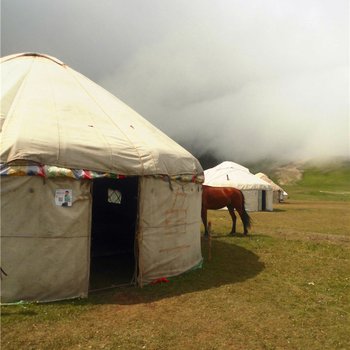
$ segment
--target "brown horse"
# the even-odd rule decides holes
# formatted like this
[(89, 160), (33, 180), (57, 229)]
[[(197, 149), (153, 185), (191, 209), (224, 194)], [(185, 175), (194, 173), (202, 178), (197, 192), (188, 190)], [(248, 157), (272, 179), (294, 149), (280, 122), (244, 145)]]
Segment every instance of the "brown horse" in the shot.
[(204, 235), (208, 237), (207, 212), (208, 209), (215, 209), (213, 210), (224, 208), (226, 205), (232, 218), (232, 229), (230, 234), (234, 235), (236, 231), (236, 216), (234, 210), (236, 209), (239, 214), (243, 224), (244, 228), (244, 234), (247, 235), (248, 233), (248, 229), (251, 225), (251, 219), (245, 209), (244, 197), (242, 192), (236, 188), (228, 187), (214, 187), (203, 185), (202, 188), (202, 208), (201, 213), (202, 219), (205, 229)]

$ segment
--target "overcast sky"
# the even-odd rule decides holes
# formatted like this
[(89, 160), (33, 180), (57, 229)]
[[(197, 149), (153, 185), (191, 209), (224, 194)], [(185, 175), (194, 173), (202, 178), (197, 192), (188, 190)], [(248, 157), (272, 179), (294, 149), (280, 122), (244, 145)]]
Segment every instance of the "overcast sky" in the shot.
[(300, 160), (350, 155), (349, 87), (349, 0), (91, 0), (1, 0), (1, 56), (26, 51), (45, 53), (54, 56), (109, 90), (159, 128), (198, 156), (209, 151), (225, 159), (243, 163), (269, 158), (288, 160)]

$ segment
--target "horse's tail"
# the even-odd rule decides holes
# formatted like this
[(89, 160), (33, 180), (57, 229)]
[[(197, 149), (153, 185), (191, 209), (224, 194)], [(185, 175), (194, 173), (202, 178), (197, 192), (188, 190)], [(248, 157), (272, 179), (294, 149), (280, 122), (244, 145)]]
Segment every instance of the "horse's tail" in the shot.
[(249, 229), (251, 228), (252, 220), (250, 216), (248, 214), (245, 209), (243, 210), (242, 219), (243, 223), (246, 228)]
[(247, 212), (245, 208), (245, 199), (243, 194), (241, 191), (242, 197), (242, 214), (241, 218), (245, 229), (251, 229), (252, 219)]

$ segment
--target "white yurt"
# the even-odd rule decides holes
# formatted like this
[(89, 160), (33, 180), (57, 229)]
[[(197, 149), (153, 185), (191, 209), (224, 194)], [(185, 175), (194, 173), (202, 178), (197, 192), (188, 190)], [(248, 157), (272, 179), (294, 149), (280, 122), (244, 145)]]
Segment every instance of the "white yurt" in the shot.
[(249, 169), (236, 163), (229, 161), (225, 161), (214, 167), (206, 170), (204, 172), (205, 179), (204, 184), (209, 186), (218, 187), (233, 187), (241, 190), (244, 195), (246, 210), (249, 211), (273, 211), (273, 193), (271, 185), (255, 176), (254, 174), (250, 173)]
[[(203, 171), (198, 160), (178, 144), (110, 93), (54, 57), (33, 53), (22, 53), (1, 58), (1, 267), (4, 272), (1, 285), (1, 302), (30, 301), (49, 301), (88, 296), (93, 280), (99, 272), (123, 275), (128, 270), (127, 281), (142, 286), (163, 277), (175, 276), (201, 265), (202, 260), (200, 238), (201, 185), (203, 181)], [(127, 256), (122, 262), (112, 265), (111, 256)], [(107, 258), (100, 267), (94, 266), (95, 259)]]
[(273, 203), (279, 203), (283, 202), (288, 195), (284, 190), (265, 174), (261, 172), (258, 173), (254, 175), (263, 180), (271, 185), (273, 190)]

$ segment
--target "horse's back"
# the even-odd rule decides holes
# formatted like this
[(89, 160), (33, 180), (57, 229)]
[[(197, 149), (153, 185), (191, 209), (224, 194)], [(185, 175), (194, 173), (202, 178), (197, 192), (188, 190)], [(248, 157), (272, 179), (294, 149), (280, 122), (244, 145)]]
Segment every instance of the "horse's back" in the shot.
[(229, 205), (233, 205), (234, 207), (242, 202), (242, 195), (241, 191), (235, 188), (229, 187), (212, 187), (203, 185), (202, 190), (203, 188), (202, 199), (202, 205), (207, 209), (220, 209)]

